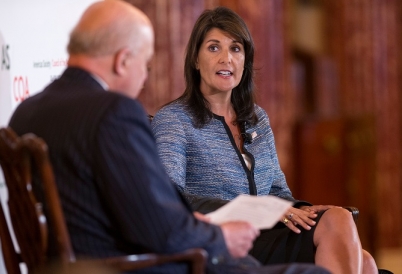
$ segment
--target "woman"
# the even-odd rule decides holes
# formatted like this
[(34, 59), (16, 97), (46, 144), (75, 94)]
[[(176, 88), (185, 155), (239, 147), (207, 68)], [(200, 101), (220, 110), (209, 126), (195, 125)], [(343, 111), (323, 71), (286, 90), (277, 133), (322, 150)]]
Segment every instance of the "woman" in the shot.
[(153, 119), (152, 126), (157, 142), (159, 154), (171, 179), (188, 199), (195, 210), (206, 213), (216, 209), (240, 194), (261, 195), (274, 195), (294, 202), (294, 207), (283, 217), (282, 222), (272, 229), (262, 231), (250, 253), (263, 263), (268, 264), (292, 262), (313, 262), (336, 273), (374, 273), (378, 270), (370, 254), (362, 250), (357, 230), (350, 213), (343, 208), (332, 206), (313, 206), (306, 202), (295, 200), (292, 196), (278, 162), (273, 135), (267, 115), (254, 101), (253, 71), (254, 45), (249, 31), (243, 20), (230, 9), (220, 7), (202, 13), (195, 24), (187, 46), (185, 65), (186, 89), (182, 96), (159, 111)]

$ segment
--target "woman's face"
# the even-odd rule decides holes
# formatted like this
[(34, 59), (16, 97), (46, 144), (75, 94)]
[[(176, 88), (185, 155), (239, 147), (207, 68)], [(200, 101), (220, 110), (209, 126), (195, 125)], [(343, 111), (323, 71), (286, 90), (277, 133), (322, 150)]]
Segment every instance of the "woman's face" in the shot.
[(200, 87), (201, 91), (204, 95), (226, 92), (231, 92), (240, 82), (243, 74), (245, 57), (244, 46), (232, 36), (225, 32), (217, 28), (213, 28), (207, 33), (198, 53), (196, 68), (200, 71), (201, 79)]

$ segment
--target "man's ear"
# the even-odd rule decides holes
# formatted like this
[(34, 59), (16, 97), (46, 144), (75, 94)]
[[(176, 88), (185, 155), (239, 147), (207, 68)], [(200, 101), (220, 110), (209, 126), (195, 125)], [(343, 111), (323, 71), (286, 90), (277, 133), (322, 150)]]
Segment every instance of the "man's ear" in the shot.
[(114, 72), (118, 75), (123, 75), (125, 74), (128, 63), (132, 54), (130, 50), (128, 48), (124, 48), (115, 53), (113, 67)]

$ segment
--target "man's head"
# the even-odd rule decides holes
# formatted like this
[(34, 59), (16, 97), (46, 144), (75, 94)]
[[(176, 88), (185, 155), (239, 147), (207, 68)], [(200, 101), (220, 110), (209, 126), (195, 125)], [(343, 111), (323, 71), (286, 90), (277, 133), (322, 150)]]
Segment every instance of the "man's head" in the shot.
[(67, 49), (70, 56), (68, 64), (71, 66), (77, 66), (87, 70), (91, 73), (99, 77), (109, 85), (110, 90), (114, 90), (135, 99), (139, 94), (147, 77), (148, 72), (148, 64), (153, 55), (154, 35), (151, 23), (144, 13), (130, 4), (120, 0), (104, 0), (93, 4), (85, 11), (78, 23), (71, 33), (69, 43)]

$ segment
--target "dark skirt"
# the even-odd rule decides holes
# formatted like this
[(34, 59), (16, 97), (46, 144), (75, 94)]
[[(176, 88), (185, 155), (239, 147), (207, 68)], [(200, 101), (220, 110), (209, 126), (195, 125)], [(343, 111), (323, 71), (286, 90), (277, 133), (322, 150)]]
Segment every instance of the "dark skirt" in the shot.
[(295, 262), (306, 263), (315, 263), (315, 254), (316, 250), (313, 239), (315, 229), (321, 217), (325, 211), (316, 214), (318, 215), (315, 220), (317, 224), (310, 230), (305, 230), (301, 228), (301, 233), (297, 234), (288, 228), (282, 223), (278, 223), (273, 229), (262, 230), (260, 236), (255, 241), (252, 250), (248, 253), (265, 265)]

